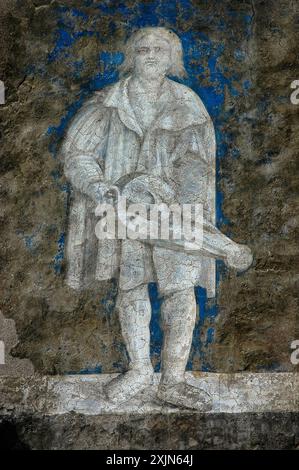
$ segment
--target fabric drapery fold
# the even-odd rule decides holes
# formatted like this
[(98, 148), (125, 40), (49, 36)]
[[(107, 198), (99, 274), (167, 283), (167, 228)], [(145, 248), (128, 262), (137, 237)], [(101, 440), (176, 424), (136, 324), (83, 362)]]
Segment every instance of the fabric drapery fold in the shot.
[(165, 258), (169, 264), (167, 269), (173, 271), (173, 279), (168, 275), (169, 286), (176, 286), (180, 275), (191, 285), (200, 285), (206, 288), (208, 297), (215, 296), (215, 259), (208, 256), (197, 256), (191, 259), (188, 254), (175, 255), (165, 252), (163, 248), (156, 247), (154, 260), (152, 256), (153, 249), (136, 240), (135, 250), (128, 250), (131, 241), (109, 240), (97, 240), (94, 229), (97, 220), (94, 214), (96, 203), (96, 187), (107, 188), (111, 185), (116, 185), (127, 176), (132, 180), (141, 175), (150, 175), (161, 179), (174, 193), (174, 200), (180, 203), (202, 203), (209, 222), (215, 225), (215, 136), (212, 122), (200, 98), (187, 87), (167, 78), (164, 83), (157, 105), (158, 113), (156, 118), (147, 130), (143, 130), (138, 122), (130, 103), (128, 87), (131, 77), (127, 77), (114, 85), (95, 93), (78, 112), (67, 131), (61, 151), (65, 173), (72, 186), (68, 233), (66, 250), (68, 266), (67, 271), (67, 281), (70, 286), (76, 289), (84, 288), (95, 280), (105, 280), (122, 275), (126, 261), (125, 253), (130, 252), (130, 265), (136, 268), (131, 270), (130, 287), (148, 281), (162, 279), (162, 272), (165, 268)]

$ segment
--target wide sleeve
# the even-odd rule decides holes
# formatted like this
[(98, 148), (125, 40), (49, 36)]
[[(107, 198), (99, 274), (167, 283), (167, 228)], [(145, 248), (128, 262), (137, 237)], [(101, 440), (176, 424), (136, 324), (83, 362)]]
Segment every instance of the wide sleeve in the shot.
[(206, 119), (203, 123), (191, 126), (181, 131), (177, 138), (176, 146), (172, 154), (172, 179), (174, 180), (177, 193), (179, 194), (181, 203), (202, 203), (204, 207), (204, 211), (207, 218), (210, 222), (215, 223), (215, 139), (213, 130), (213, 126), (210, 120)]
[(204, 205), (205, 217), (211, 222), (215, 224), (216, 222), (216, 149), (215, 134), (213, 124), (209, 117), (203, 124), (191, 128), (185, 131), (185, 134), (182, 140), (187, 143), (184, 157), (187, 163), (188, 175), (189, 173), (191, 181), (189, 183), (191, 188), (198, 188), (201, 193), (201, 200)]
[(94, 200), (98, 199), (99, 193), (108, 189), (103, 181), (103, 167), (108, 135), (110, 115), (110, 111), (102, 106), (100, 95), (95, 94), (79, 111), (71, 123), (65, 136), (61, 149), (60, 156), (63, 162), (65, 175), (67, 179), (71, 182), (73, 188), (89, 196)]

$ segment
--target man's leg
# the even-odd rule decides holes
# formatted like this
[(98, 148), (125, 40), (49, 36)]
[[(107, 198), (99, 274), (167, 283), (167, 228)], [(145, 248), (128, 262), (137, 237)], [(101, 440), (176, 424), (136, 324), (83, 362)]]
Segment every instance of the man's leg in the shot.
[(129, 370), (125, 373), (112, 380), (105, 388), (105, 392), (109, 399), (118, 403), (125, 401), (132, 397), (152, 382), (153, 374), (153, 370), (150, 358), (150, 334), (149, 325), (151, 317), (151, 307), (149, 298), (147, 285), (142, 285), (129, 291), (120, 291), (117, 300), (117, 306), (122, 333), (130, 359)]
[(185, 382), (185, 369), (189, 357), (196, 317), (196, 303), (194, 289), (193, 287), (179, 292), (175, 292), (165, 296), (162, 306), (164, 339), (162, 355), (162, 375), (158, 391), (158, 397), (165, 402), (178, 406), (201, 410), (210, 408), (211, 402), (209, 395), (202, 390), (190, 385)]

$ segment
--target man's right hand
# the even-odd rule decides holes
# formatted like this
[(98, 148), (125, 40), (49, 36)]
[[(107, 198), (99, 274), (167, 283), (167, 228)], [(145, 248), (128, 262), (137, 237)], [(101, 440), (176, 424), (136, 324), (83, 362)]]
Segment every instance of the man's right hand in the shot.
[(112, 186), (108, 188), (108, 189), (103, 195), (103, 202), (107, 204), (110, 204), (114, 206), (117, 204), (120, 195), (120, 191), (119, 190), (116, 186)]
[(88, 193), (88, 194), (93, 200), (97, 205), (100, 204), (110, 204), (114, 206), (117, 202), (119, 195), (119, 189), (115, 186), (110, 186), (104, 183), (94, 183), (90, 185), (89, 184)]

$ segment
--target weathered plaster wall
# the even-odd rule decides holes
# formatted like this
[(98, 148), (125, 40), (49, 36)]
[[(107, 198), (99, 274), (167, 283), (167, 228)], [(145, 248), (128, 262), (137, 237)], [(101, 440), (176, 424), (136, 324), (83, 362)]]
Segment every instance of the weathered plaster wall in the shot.
[[(254, 265), (246, 274), (239, 275), (229, 272), (219, 262), (217, 303), (207, 304), (203, 289), (196, 290), (200, 311), (188, 368), (216, 371), (261, 370), (293, 371), (297, 368), (290, 363), (290, 342), (299, 338), (298, 295), (298, 266), (299, 258), (298, 235), (298, 109), (289, 100), (291, 81), (299, 78), (298, 55), (298, 4), (290, 0), (246, 1), (187, 0), (169, 1), (66, 1), (0, 0), (1, 52), (0, 76), (7, 88), (6, 105), (0, 107), (1, 125), (1, 308), (5, 318), (14, 319), (19, 339), (13, 355), (31, 360), (36, 372), (52, 374), (74, 372), (110, 372), (123, 370), (127, 361), (114, 304), (117, 287), (116, 282), (104, 282), (79, 295), (64, 284), (65, 263), (64, 246), (68, 209), (68, 189), (57, 154), (64, 131), (74, 113), (94, 90), (117, 80), (117, 67), (122, 60), (121, 45), (134, 29), (147, 25), (161, 25), (174, 29), (182, 39), (189, 78), (184, 82), (198, 93), (206, 105), (216, 127), (218, 150), (217, 156), (218, 226), (236, 241), (251, 246), (255, 258)], [(159, 300), (155, 284), (149, 289), (153, 301), (152, 356), (158, 370), (161, 335), (159, 324)]]
[(49, 416), (42, 418), (29, 415), (22, 415), (12, 422), (4, 419), (0, 421), (0, 437), (4, 450), (137, 450), (177, 450), (181, 451), (212, 450), (298, 450), (298, 423), (299, 413), (246, 413), (239, 415), (224, 414), (220, 416), (216, 414), (202, 415), (186, 414), (178, 413), (166, 419), (159, 416), (151, 415), (145, 417), (122, 415), (112, 418), (104, 416), (100, 418), (92, 416), (86, 417), (70, 413), (66, 416)]
[(30, 376), (34, 374), (34, 369), (31, 363), (28, 359), (20, 359), (16, 357), (12, 357), (11, 352), (14, 347), (18, 344), (18, 337), (16, 333), (15, 322), (11, 319), (5, 319), (5, 318), (0, 310), (0, 340), (2, 343), (2, 353), (4, 357), (2, 357), (0, 363), (1, 370), (1, 375), (19, 377)]

